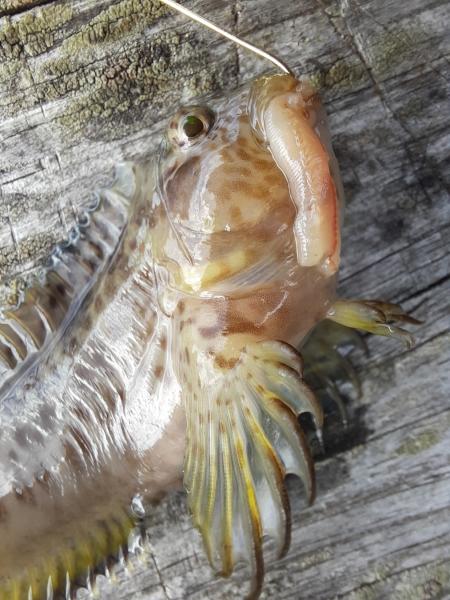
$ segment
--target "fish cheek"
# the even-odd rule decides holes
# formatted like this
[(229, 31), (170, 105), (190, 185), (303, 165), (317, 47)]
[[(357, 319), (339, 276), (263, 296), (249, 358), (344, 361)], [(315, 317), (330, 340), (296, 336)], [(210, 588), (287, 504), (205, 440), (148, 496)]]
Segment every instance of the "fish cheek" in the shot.
[(197, 184), (200, 171), (201, 161), (198, 156), (193, 156), (182, 162), (176, 169), (175, 173), (169, 178), (165, 184), (165, 192), (169, 209), (173, 215), (184, 221), (188, 220), (193, 196)]

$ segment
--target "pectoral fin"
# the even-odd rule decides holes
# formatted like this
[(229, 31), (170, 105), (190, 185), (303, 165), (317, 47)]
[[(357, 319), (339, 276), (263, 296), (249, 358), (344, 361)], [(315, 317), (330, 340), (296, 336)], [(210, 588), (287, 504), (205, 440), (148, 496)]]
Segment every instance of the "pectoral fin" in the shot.
[(412, 347), (414, 342), (412, 335), (404, 329), (396, 325), (396, 323), (406, 323), (414, 325), (418, 325), (422, 323), (408, 314), (398, 305), (376, 300), (341, 300), (335, 302), (328, 312), (327, 318), (347, 327), (363, 330), (378, 335), (394, 337), (405, 342), (408, 347)]
[(296, 350), (281, 342), (258, 342), (246, 347), (235, 364), (221, 377), (212, 372), (210, 381), (214, 382), (206, 389), (196, 388), (186, 396), (187, 430), (187, 446), (184, 480), (194, 521), (202, 535), (211, 564), (222, 576), (230, 575), (237, 563), (245, 562), (249, 564), (252, 574), (252, 587), (249, 597), (256, 597), (260, 592), (264, 574), (263, 537), (267, 536), (275, 540), (279, 557), (287, 551), (290, 539), (290, 506), (284, 479), (286, 474), (293, 473), (302, 479), (310, 502), (314, 497), (314, 475), (312, 459), (302, 430), (297, 420), (298, 415), (304, 412), (311, 412), (318, 428), (322, 425), (322, 409), (302, 378), (302, 361)]

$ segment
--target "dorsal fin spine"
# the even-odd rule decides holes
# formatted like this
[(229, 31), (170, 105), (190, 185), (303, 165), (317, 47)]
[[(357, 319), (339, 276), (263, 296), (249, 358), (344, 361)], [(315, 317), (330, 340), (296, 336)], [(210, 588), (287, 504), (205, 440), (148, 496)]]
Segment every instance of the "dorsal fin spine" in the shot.
[[(127, 224), (132, 204), (126, 193), (134, 194), (134, 170), (129, 164), (118, 168), (115, 182), (112, 188), (96, 193), (94, 203), (80, 214), (76, 225), (72, 227), (66, 240), (58, 244), (53, 250), (32, 287), (26, 289), (16, 307), (0, 311), (0, 381), (9, 379), (25, 366), (29, 358), (44, 350), (53, 335), (57, 336), (67, 325), (95, 283), (107, 269), (120, 243), (122, 234)], [(0, 385), (0, 395), (4, 387)]]

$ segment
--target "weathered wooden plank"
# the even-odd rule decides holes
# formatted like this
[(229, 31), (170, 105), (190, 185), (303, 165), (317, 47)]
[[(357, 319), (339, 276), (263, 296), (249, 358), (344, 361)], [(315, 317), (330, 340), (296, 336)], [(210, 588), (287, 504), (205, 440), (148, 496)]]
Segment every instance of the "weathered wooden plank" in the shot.
[[(188, 6), (283, 57), (297, 72), (309, 74), (321, 89), (328, 106), (335, 148), (341, 165), (347, 197), (341, 288), (342, 295), (378, 297), (399, 302), (427, 321), (417, 329), (415, 350), (409, 352), (392, 341), (369, 338), (370, 358), (357, 354), (353, 358), (363, 381), (363, 398), (348, 398), (349, 426), (346, 431), (332, 414), (326, 430), (326, 455), (318, 461), (318, 498), (314, 507), (304, 508), (300, 488), (293, 484), (294, 525), (292, 549), (286, 558), (268, 567), (264, 597), (286, 598), (417, 599), (450, 597), (450, 206), (450, 134), (448, 114), (450, 38), (447, 34), (450, 8), (446, 0), (305, 0), (301, 2), (258, 0), (196, 0)], [(91, 190), (109, 181), (113, 163), (123, 158), (140, 158), (152, 152), (170, 111), (183, 99), (217, 90), (222, 93), (265, 69), (265, 65), (255, 58), (146, 0), (74, 0), (48, 3), (29, 0), (0, 1), (0, 296), (13, 300), (24, 279), (72, 223), (77, 208), (89, 200)], [(149, 521), (150, 551), (129, 576), (120, 572), (118, 584), (101, 583), (101, 598), (241, 598), (243, 576), (228, 583), (213, 577), (186, 510), (184, 496), (179, 494), (157, 506)]]

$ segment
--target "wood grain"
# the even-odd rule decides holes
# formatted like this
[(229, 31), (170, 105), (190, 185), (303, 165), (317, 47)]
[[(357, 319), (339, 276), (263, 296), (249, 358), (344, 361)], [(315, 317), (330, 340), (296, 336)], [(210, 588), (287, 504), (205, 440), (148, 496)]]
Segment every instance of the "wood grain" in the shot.
[[(304, 508), (300, 488), (292, 484), (294, 521), (292, 547), (287, 557), (268, 566), (263, 598), (421, 600), (450, 598), (450, 144), (449, 109), (450, 4), (444, 0), (279, 0), (196, 0), (188, 6), (283, 58), (299, 75), (308, 74), (318, 85), (327, 104), (336, 152), (342, 169), (347, 202), (340, 290), (342, 296), (379, 298), (400, 303), (426, 322), (416, 329), (416, 347), (409, 352), (391, 340), (368, 338), (370, 358), (357, 354), (352, 358), (363, 381), (363, 398), (348, 397), (349, 427), (345, 429), (331, 417), (326, 434), (326, 454), (318, 462), (318, 496), (314, 507)], [(169, 114), (180, 102), (212, 92), (224, 93), (266, 69), (266, 64), (149, 0), (3, 0), (0, 4), (0, 292), (2, 303), (13, 301), (55, 242), (64, 238), (80, 207), (90, 201), (91, 191), (110, 182), (115, 161), (141, 158), (154, 151)], [(243, 597), (245, 577), (237, 575), (232, 581), (217, 580), (209, 569), (197, 532), (192, 528), (182, 493), (156, 507), (149, 524), (150, 549), (129, 575), (119, 570), (117, 583), (100, 581), (101, 599), (235, 599)]]

